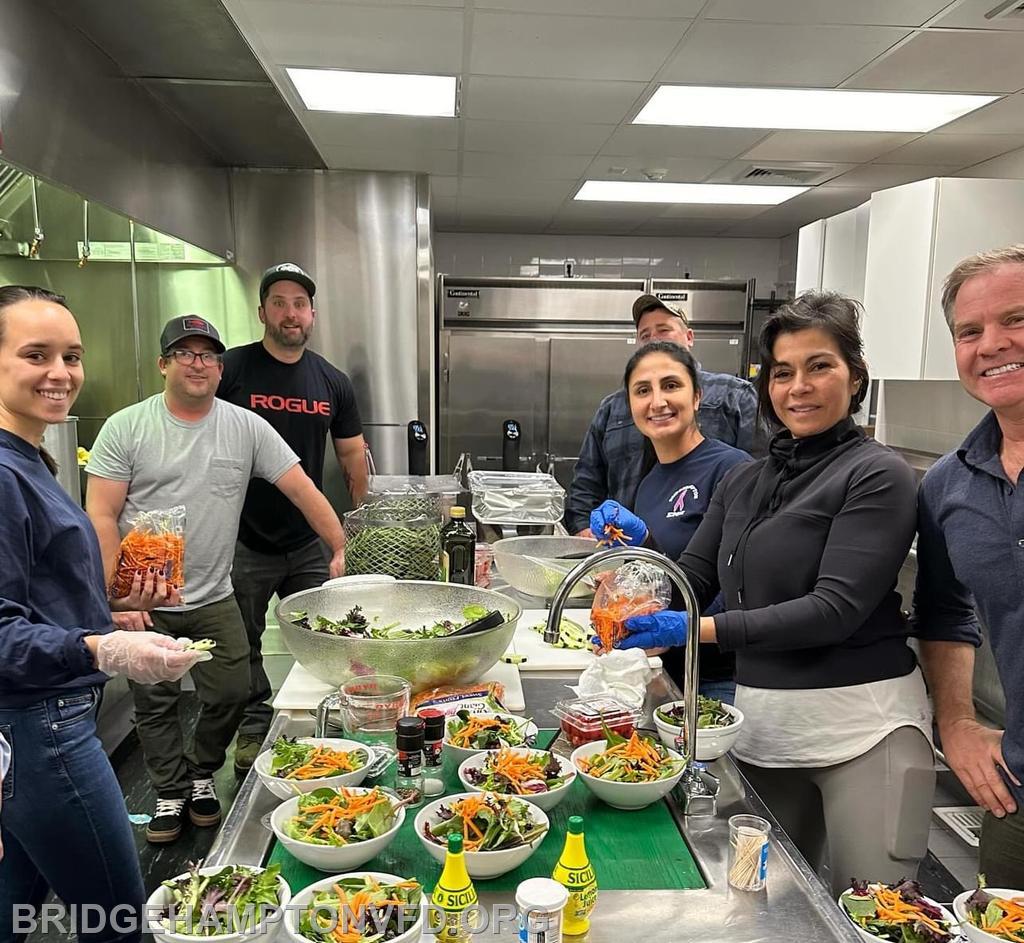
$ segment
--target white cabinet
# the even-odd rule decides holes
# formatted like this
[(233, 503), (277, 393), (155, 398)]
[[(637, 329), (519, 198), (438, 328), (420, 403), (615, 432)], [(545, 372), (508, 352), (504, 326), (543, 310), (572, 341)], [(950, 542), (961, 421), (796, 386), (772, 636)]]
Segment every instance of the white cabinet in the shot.
[(866, 202), (858, 207), (803, 227), (799, 230), (796, 287), (797, 294), (810, 289), (825, 289), (837, 291), (861, 301), (864, 293), (870, 204)]
[(943, 280), (959, 260), (976, 252), (1024, 241), (1024, 181), (957, 178), (934, 178), (874, 193), (871, 199), (864, 295), (865, 314), (864, 337), (869, 368), (873, 379), (957, 379), (950, 334), (940, 306)]

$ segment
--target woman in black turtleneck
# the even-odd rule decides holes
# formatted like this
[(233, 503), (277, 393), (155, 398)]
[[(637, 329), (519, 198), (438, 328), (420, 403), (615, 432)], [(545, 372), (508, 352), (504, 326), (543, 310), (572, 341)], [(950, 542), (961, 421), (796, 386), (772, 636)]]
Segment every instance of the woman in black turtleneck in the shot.
[[(700, 620), (700, 639), (737, 654), (737, 704), (746, 720), (733, 752), (749, 779), (804, 854), (841, 892), (853, 877), (892, 881), (913, 874), (926, 850), (934, 777), (929, 706), (895, 585), (915, 531), (916, 485), (912, 471), (897, 455), (864, 435), (851, 418), (866, 396), (868, 381), (855, 302), (834, 293), (806, 293), (767, 320), (761, 335), (760, 410), (777, 430), (766, 459), (738, 467), (720, 483), (703, 521), (680, 560), (703, 608), (722, 590), (726, 611)], [(628, 646), (682, 645), (686, 635), (684, 614), (667, 612), (628, 621)]]

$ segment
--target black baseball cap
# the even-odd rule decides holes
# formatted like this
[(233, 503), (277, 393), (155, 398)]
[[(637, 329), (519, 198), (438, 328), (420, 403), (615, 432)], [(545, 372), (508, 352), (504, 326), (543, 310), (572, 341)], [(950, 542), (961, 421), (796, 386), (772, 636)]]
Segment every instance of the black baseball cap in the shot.
[(634, 323), (638, 325), (642, 316), (648, 312), (657, 309), (663, 309), (672, 315), (680, 318), (684, 323), (688, 323), (688, 319), (682, 309), (661, 299), (654, 294), (645, 294), (636, 299), (632, 308), (632, 315)]
[(196, 315), (185, 315), (173, 318), (164, 326), (160, 339), (160, 348), (163, 355), (167, 354), (171, 348), (185, 338), (192, 336), (204, 337), (212, 341), (217, 352), (224, 353), (226, 349), (216, 328), (208, 320)]
[(299, 284), (305, 289), (312, 301), (316, 291), (316, 285), (312, 278), (296, 264), (289, 262), (285, 262), (274, 265), (266, 270), (261, 279), (259, 294), (261, 303), (265, 300), (268, 290), (276, 281), (288, 280)]

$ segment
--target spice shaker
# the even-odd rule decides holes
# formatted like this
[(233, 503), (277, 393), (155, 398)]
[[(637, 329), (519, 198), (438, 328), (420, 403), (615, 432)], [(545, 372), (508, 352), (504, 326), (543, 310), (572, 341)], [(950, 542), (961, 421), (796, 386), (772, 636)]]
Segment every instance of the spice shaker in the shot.
[(424, 734), (425, 726), (424, 720), (418, 717), (402, 717), (396, 723), (396, 743), (398, 754), (398, 761), (395, 784), (396, 791), (411, 808), (422, 804), (424, 784), (423, 767)]
[(442, 711), (430, 707), (418, 712), (425, 724), (423, 756), (424, 754), (424, 791), (426, 796), (434, 796), (443, 794), (445, 786), (442, 776), (443, 756), (442, 758), (446, 716)]

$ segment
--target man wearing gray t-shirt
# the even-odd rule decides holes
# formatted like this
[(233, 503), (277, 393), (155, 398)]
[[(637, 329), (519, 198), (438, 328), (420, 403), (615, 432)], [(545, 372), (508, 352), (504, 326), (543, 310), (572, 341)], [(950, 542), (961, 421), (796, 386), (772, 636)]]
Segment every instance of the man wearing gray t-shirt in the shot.
[[(299, 508), (312, 528), (332, 549), (331, 576), (342, 574), (344, 535), (336, 513), (301, 467), (297, 456), (265, 420), (254, 413), (214, 398), (223, 370), (221, 358), (225, 348), (214, 326), (199, 316), (174, 317), (162, 330), (159, 368), (165, 379), (164, 391), (109, 417), (96, 439), (87, 468), (89, 476), (86, 509), (96, 528), (108, 580), (117, 566), (121, 541), (140, 512), (185, 507), (183, 605), (152, 611), (153, 629), (172, 636), (214, 640), (213, 659), (191, 670), (201, 707), (192, 750), (186, 753), (178, 710), (180, 683), (133, 686), (137, 728), (150, 778), (157, 792), (157, 810), (146, 831), (152, 843), (172, 842), (180, 835), (186, 807), (193, 825), (210, 826), (220, 823), (221, 811), (212, 776), (222, 764), (247, 701), (250, 675), (247, 634), (232, 589), (231, 570), (239, 521), (250, 477), (268, 479)], [(139, 613), (136, 628), (146, 627), (147, 614)]]

